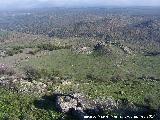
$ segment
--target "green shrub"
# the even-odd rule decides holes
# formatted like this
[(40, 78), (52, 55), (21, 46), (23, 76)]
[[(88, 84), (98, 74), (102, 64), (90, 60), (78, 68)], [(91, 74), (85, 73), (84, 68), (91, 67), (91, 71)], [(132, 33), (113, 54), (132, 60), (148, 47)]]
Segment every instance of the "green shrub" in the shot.
[(39, 49), (33, 49), (35, 50), (31, 50), (26, 54), (34, 55), (41, 50)]
[(103, 46), (105, 45), (98, 44), (94, 46), (93, 53), (91, 53), (95, 56), (102, 56), (106, 55), (111, 54), (111, 49), (108, 47)]
[(38, 45), (38, 48), (42, 50), (49, 50), (50, 51), (57, 50), (59, 48), (57, 46), (50, 44), (40, 44), (42, 45)]
[(7, 50), (6, 53), (8, 56), (13, 56), (15, 54), (13, 50)]
[(97, 79), (94, 75), (90, 74), (88, 74), (87, 73), (86, 78), (90, 80), (94, 80)]
[(72, 47), (68, 45), (64, 46), (58, 46), (51, 44), (41, 44), (37, 46), (40, 50), (47, 50), (51, 51), (61, 49), (70, 49)]
[(12, 49), (15, 50), (19, 51), (20, 50), (25, 48), (22, 46), (13, 46)]
[(11, 48), (13, 49), (8, 49), (6, 52), (7, 55), (9, 56), (13, 56), (15, 54), (22, 53), (24, 51), (22, 49), (18, 48)]
[(53, 69), (50, 71), (46, 69), (41, 69), (39, 70), (40, 72), (41, 77), (50, 79), (51, 80), (52, 80), (56, 77), (62, 77), (62, 76), (60, 72)]
[(150, 94), (146, 94), (148, 95), (145, 95), (144, 100), (145, 105), (149, 107), (150, 108), (154, 107), (158, 107), (155, 103), (155, 101), (157, 98), (158, 97)]
[(60, 78), (61, 74), (59, 71), (52, 69), (51, 71), (51, 75), (54, 76), (59, 76)]
[(30, 66), (26, 66), (25, 68), (24, 66), (24, 71), (26, 76), (28, 80), (33, 81), (31, 80), (36, 80), (40, 78), (41, 78), (41, 74), (40, 74), (39, 70), (36, 69)]
[(119, 74), (112, 76), (111, 79), (112, 82), (115, 83), (119, 81), (123, 80), (123, 76)]
[(98, 83), (102, 83), (107, 81), (103, 78), (98, 76), (96, 76), (92, 74), (87, 74), (86, 77), (87, 79), (93, 82)]

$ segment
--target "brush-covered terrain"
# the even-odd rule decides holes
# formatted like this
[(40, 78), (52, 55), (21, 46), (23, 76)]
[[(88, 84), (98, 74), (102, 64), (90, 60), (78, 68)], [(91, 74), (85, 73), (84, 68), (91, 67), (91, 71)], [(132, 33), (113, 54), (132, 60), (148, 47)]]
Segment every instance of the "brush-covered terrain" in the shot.
[(97, 101), (100, 107), (107, 103), (104, 101), (110, 99), (110, 105), (116, 107), (113, 109), (107, 108), (103, 108), (102, 115), (121, 115), (125, 116), (142, 115), (153, 115), (155, 119), (158, 119), (158, 115), (160, 104), (160, 19), (159, 8), (78, 8), (74, 9), (70, 8), (55, 8), (51, 9), (37, 9), (22, 11), (16, 11), (0, 12), (0, 27), (0, 119), (5, 120), (38, 120), (79, 119), (75, 116), (57, 111), (53, 94), (74, 94), (76, 93), (84, 95), (87, 100), (92, 101)]

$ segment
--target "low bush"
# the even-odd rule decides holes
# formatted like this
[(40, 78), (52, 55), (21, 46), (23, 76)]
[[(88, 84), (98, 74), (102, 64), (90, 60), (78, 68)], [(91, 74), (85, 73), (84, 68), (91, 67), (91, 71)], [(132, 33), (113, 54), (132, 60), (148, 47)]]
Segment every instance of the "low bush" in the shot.
[(17, 51), (21, 50), (25, 48), (24, 46), (13, 46), (12, 48), (13, 50), (17, 50)]
[(87, 74), (86, 76), (86, 80), (87, 78), (90, 82), (91, 81), (95, 83), (99, 83), (108, 82), (107, 80), (100, 76), (96, 76), (92, 74)]
[(111, 54), (112, 50), (108, 47), (104, 47), (106, 46), (100, 43), (99, 43), (95, 45), (94, 44), (93, 55), (96, 56), (100, 56), (107, 55)]
[(33, 49), (35, 50), (31, 50), (26, 54), (34, 55), (41, 50), (39, 49)]
[(88, 80), (96, 80), (97, 78), (95, 76), (91, 74), (87, 74), (86, 77)]
[(51, 80), (52, 80), (56, 77), (60, 77), (61, 79), (62, 76), (60, 72), (53, 69), (50, 71), (49, 71), (46, 69), (43, 69), (39, 70), (39, 71), (42, 78), (47, 78)]
[(41, 44), (37, 46), (40, 50), (47, 50), (51, 51), (61, 49), (70, 49), (72, 47), (67, 45), (65, 46), (58, 46), (51, 44)]
[(31, 81), (40, 79), (41, 78), (50, 80), (54, 80), (56, 76), (57, 77), (62, 78), (62, 76), (60, 72), (53, 69), (52, 70), (42, 69), (38, 69), (34, 68), (31, 66), (27, 66), (25, 67), (24, 68), (24, 72), (26, 76), (27, 80)]
[(9, 48), (6, 52), (7, 55), (9, 56), (13, 56), (15, 54), (22, 53), (24, 51), (22, 49), (14, 48), (10, 49)]
[(111, 79), (112, 82), (115, 83), (119, 81), (123, 80), (123, 76), (119, 74), (112, 76)]
[(145, 105), (149, 107), (150, 108), (154, 108), (158, 109), (158, 107), (155, 101), (158, 100), (158, 97), (152, 94), (146, 94), (144, 97), (144, 101)]
[(24, 71), (27, 78), (27, 79), (31, 81), (36, 80), (42, 77), (41, 76), (41, 75), (38, 69), (34, 68), (31, 66), (26, 66), (25, 68), (24, 66)]

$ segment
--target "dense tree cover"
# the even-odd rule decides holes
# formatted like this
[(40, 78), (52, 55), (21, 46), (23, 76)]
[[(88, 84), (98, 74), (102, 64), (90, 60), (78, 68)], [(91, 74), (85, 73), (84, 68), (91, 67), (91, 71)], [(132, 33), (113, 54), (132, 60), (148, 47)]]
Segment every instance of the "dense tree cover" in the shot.
[[(102, 40), (106, 40), (108, 39), (114, 41), (124, 41), (127, 43), (135, 44), (134, 45), (133, 49), (140, 51), (148, 52), (146, 49), (153, 51), (156, 51), (151, 46), (156, 46), (156, 49), (159, 48), (160, 39), (160, 14), (157, 12), (159, 8), (114, 8), (116, 9), (110, 8), (90, 8), (82, 9), (78, 8), (74, 9), (56, 8), (58, 9), (54, 9), (38, 10), (33, 10), (14, 12), (5, 13), (1, 13), (0, 26), (1, 29), (5, 30), (22, 32), (24, 33), (37, 35), (42, 34), (51, 37), (58, 37), (62, 38), (75, 37), (85, 37), (94, 38)], [(0, 37), (5, 36), (5, 35), (0, 34)], [(147, 47), (149, 43), (151, 47)], [(135, 46), (139, 46), (136, 49)]]

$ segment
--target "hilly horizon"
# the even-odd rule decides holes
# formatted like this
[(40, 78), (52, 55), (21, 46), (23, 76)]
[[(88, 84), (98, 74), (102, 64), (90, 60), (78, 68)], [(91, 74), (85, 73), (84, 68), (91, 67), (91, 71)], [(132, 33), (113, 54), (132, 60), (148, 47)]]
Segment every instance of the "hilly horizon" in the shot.
[(148, 1), (144, 0), (138, 1), (140, 0), (107, 0), (109, 1), (103, 0), (70, 0), (33, 0), (22, 0), (24, 1), (18, 0), (6, 0), (4, 1), (0, 1), (0, 9), (3, 10), (21, 9), (28, 9), (37, 8), (54, 7), (105, 7), (109, 6), (122, 7), (128, 7), (141, 6), (156, 7), (160, 7), (160, 2), (157, 0)]

